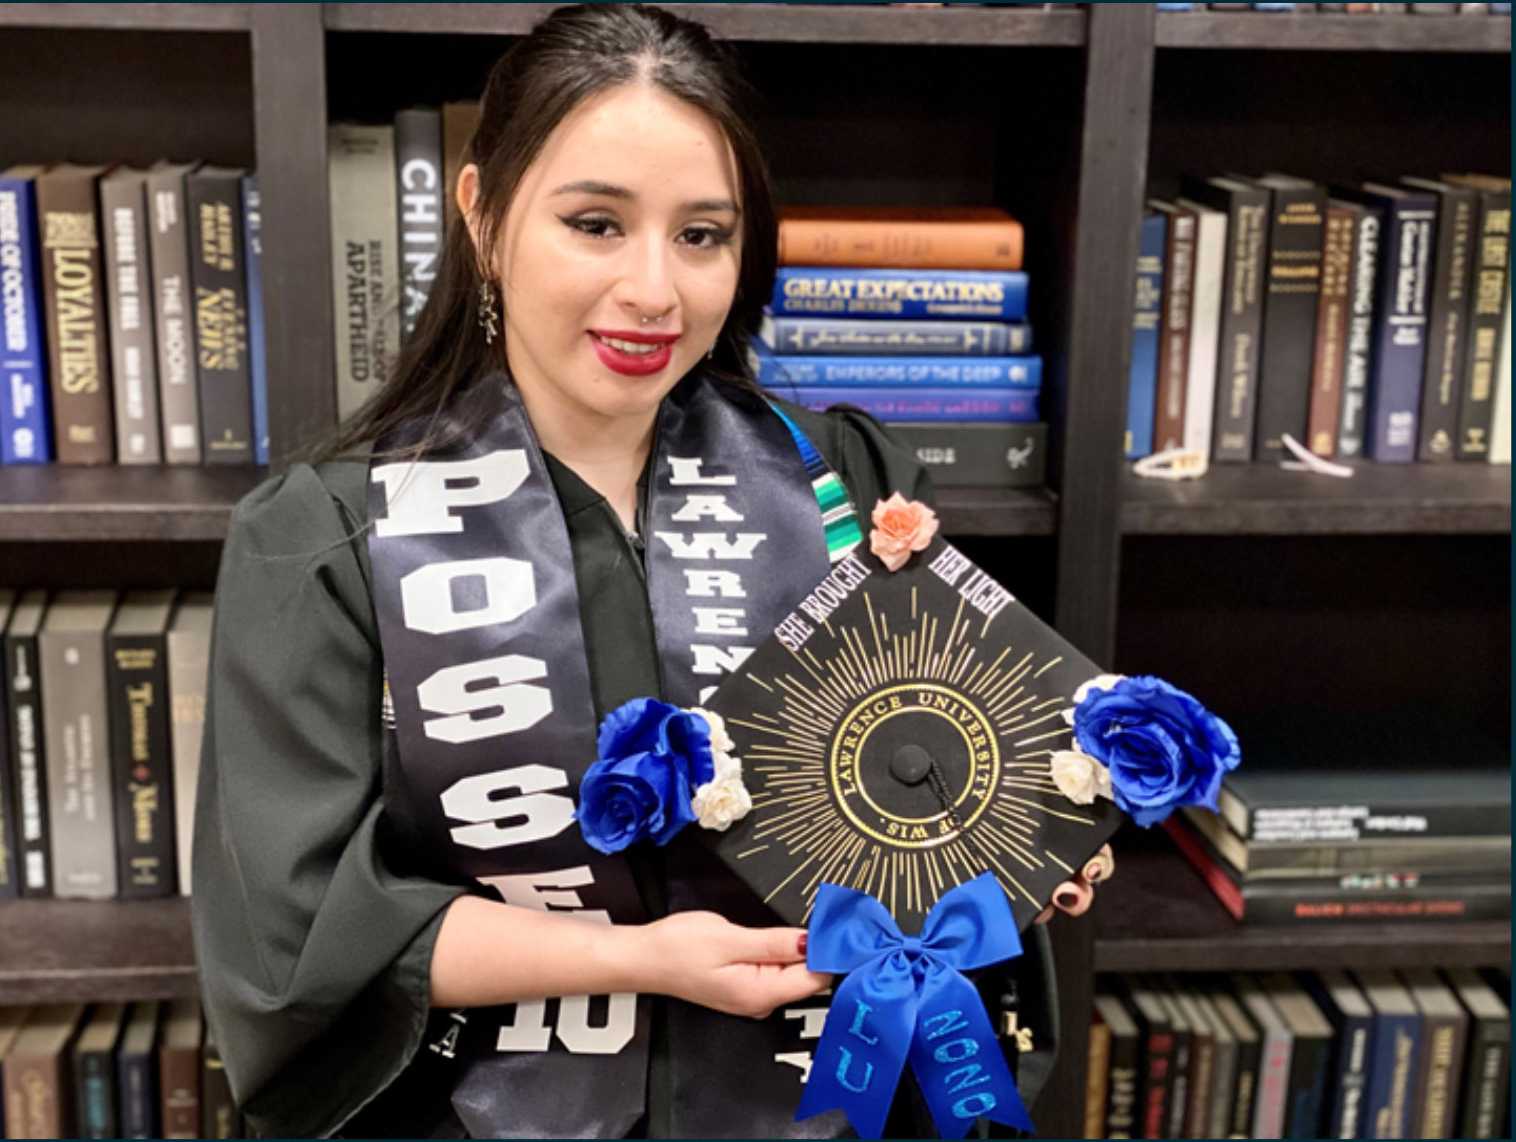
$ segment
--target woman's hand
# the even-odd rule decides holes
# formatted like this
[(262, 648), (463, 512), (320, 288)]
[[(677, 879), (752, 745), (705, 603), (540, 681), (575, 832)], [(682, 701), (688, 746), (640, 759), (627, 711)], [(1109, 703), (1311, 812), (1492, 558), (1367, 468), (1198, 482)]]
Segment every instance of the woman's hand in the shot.
[(1035, 923), (1047, 923), (1056, 909), (1070, 916), (1081, 916), (1092, 904), (1095, 884), (1109, 879), (1114, 871), (1114, 859), (1110, 845), (1106, 844), (1087, 862), (1081, 872), (1074, 879), (1061, 883), (1054, 892), (1051, 905), (1044, 909), (1036, 918)]
[(680, 912), (645, 925), (639, 953), (648, 981), (640, 990), (677, 997), (724, 1013), (758, 1019), (766, 1017), (776, 1008), (812, 996), (831, 986), (831, 976), (811, 972), (805, 968), (804, 929), (787, 928), (751, 928), (737, 925), (712, 912)]

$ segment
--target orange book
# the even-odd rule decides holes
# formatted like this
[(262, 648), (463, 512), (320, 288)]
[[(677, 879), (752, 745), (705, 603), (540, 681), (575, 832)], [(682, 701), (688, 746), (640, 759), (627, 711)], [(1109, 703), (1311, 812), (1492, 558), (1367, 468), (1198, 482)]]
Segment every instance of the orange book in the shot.
[(779, 236), (779, 264), (924, 269), (1020, 270), (1023, 262), (1023, 226), (1006, 212), (993, 207), (899, 207), (875, 208), (796, 206), (782, 209)]

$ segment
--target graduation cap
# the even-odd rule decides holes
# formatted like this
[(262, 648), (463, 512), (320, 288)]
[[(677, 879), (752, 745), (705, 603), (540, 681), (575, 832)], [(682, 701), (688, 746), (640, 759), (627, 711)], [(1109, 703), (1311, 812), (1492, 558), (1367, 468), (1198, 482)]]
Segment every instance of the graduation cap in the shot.
[(1106, 797), (1079, 806), (1058, 790), (1050, 769), (1054, 752), (1071, 749), (1073, 694), (1101, 670), (957, 549), (938, 538), (896, 572), (860, 547), (845, 557), (704, 704), (724, 719), (754, 808), (724, 832), (701, 831), (735, 872), (788, 923), (805, 926), (822, 883), (861, 890), (879, 899), (906, 932), (915, 931), (942, 894), (989, 871), (1004, 889), (1021, 930), (1031, 923), (1060, 883), (1076, 874), (1117, 828), (1124, 814)]

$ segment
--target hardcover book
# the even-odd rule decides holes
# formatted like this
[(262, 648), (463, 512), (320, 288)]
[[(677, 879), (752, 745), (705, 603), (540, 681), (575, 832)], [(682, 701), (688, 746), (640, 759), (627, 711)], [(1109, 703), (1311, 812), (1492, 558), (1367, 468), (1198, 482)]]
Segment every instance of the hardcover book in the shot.
[(937, 387), (877, 387), (801, 386), (784, 385), (776, 393), (797, 404), (819, 411), (840, 406), (854, 406), (883, 421), (972, 422), (1024, 423), (1038, 420), (1037, 390), (1021, 388)]
[(1270, 973), (1261, 980), (1262, 987), (1292, 1035), (1291, 1059), (1285, 1104), (1285, 1137), (1311, 1139), (1320, 1137), (1333, 1033), (1332, 1027), (1303, 988), (1285, 973)]
[(52, 430), (48, 399), (47, 352), (36, 207), (35, 180), (42, 167), (18, 166), (0, 172), (0, 267), (4, 268), (7, 286), (3, 294), (3, 320), (0, 324), (0, 424), (0, 464), (44, 464), (52, 459)]
[(395, 116), (396, 188), (399, 221), (400, 333), (402, 341), (409, 340), (435, 280), (445, 238), (443, 201), (444, 195), (442, 111), (431, 107), (403, 108)]
[(934, 317), (999, 321), (1021, 321), (1027, 317), (1027, 274), (1017, 271), (874, 269), (798, 266), (779, 267), (769, 308), (775, 316), (871, 317), (914, 320)]
[(83, 1003), (57, 1003), (34, 1006), (3, 1059), (5, 1128), (6, 1137), (43, 1139), (75, 1137), (68, 1050), (85, 1010)]
[(765, 387), (783, 392), (787, 386), (894, 387), (911, 390), (925, 387), (1002, 388), (1040, 389), (1043, 363), (1039, 356), (1002, 357), (846, 356), (819, 356), (775, 355), (767, 344), (759, 343), (754, 346), (756, 380)]
[(1195, 278), (1191, 320), (1189, 366), (1184, 399), (1185, 410), (1183, 448), (1209, 458), (1212, 452), (1218, 372), (1218, 360), (1224, 267), (1227, 241), (1227, 215), (1223, 212), (1181, 198), (1177, 204), (1196, 215)]
[(201, 1085), (202, 1119), (199, 1137), (207, 1139), (228, 1139), (241, 1137), (240, 1121), (223, 1060), (214, 1040), (208, 1030), (205, 1039)]
[(201, 1059), (203, 1028), (198, 998), (181, 998), (170, 1002), (164, 1017), (159, 1048), (159, 1072), (162, 1136), (166, 1139), (193, 1139), (201, 1137)]
[(1353, 973), (1374, 1012), (1373, 1052), (1367, 1087), (1367, 1117), (1364, 1136), (1374, 1138), (1402, 1138), (1410, 1136), (1409, 1109), (1421, 1043), (1420, 1029), (1421, 1019), (1411, 996), (1388, 969), (1363, 969)]
[(1150, 200), (1147, 207), (1167, 216), (1164, 281), (1159, 336), (1156, 401), (1154, 423), (1154, 452), (1179, 448), (1183, 444), (1185, 421), (1185, 391), (1187, 387), (1190, 349), (1191, 313), (1193, 301), (1197, 218), (1193, 212), (1166, 202)]
[(121, 1137), (117, 1112), (118, 1103), (114, 1052), (123, 1026), (126, 1005), (119, 1003), (103, 1003), (94, 1007), (83, 1023), (72, 1053), (72, 1074), (78, 1137), (90, 1139), (112, 1139)]
[[(18, 842), (14, 771), (10, 740), (7, 728), (9, 723), (5, 688), (0, 685), (0, 901), (20, 896), (20, 875), (18, 863)], [(15, 591), (0, 587), (0, 636), (4, 633), (15, 604)]]
[(875, 207), (787, 206), (781, 210), (779, 229), (779, 264), (788, 265), (954, 269), (1017, 270), (1022, 269), (1023, 231), (1021, 224), (1003, 211), (992, 207)]
[(1227, 1136), (1229, 1119), (1236, 1091), (1239, 1056), (1239, 1041), (1231, 1026), (1222, 1016), (1211, 994), (1203, 987), (1195, 990), (1192, 999), (1203, 1020), (1209, 1024), (1213, 1045), (1210, 1088), (1204, 1102), (1204, 1114), (1191, 1137), (1204, 1138), (1223, 1138)]
[(1445, 975), (1470, 1020), (1469, 1034), (1457, 1121), (1457, 1137), (1488, 1139), (1500, 1136), (1502, 1120), (1506, 1112), (1510, 1082), (1510, 1014), (1507, 1002), (1471, 968), (1450, 968)]
[(1096, 992), (1092, 1003), (1109, 1032), (1110, 1046), (1103, 1130), (1100, 1124), (1088, 1136), (1116, 1139), (1136, 1137), (1140, 1055), (1141, 1047), (1139, 1028), (1123, 1002), (1115, 994)]
[(337, 399), (339, 420), (347, 418), (380, 387), (390, 370), (399, 341), (398, 296), (400, 281), (396, 250), (398, 240), (394, 166), (394, 127), (334, 124), (329, 127), (329, 180), (337, 357)]
[(1172, 1063), (1166, 1114), (1162, 1138), (1182, 1138), (1190, 1103), (1190, 1086), (1193, 1078), (1194, 1046), (1194, 1030), (1189, 1021), (1187, 1012), (1178, 1004), (1171, 979), (1161, 978), (1153, 982), (1154, 990), (1168, 1017), (1174, 1040)]
[(1189, 1025), (1191, 1037), (1187, 1106), (1180, 1126), (1181, 1136), (1191, 1138), (1203, 1137), (1208, 1116), (1215, 1061), (1215, 1034), (1209, 1019), (1183, 983), (1175, 982), (1173, 1000)]
[(1488, 458), (1490, 463), (1511, 464), (1512, 418), (1511, 377), (1511, 302), (1510, 275), (1508, 269), (1502, 328), (1497, 355), (1496, 379), (1492, 396), (1492, 420), (1490, 449)]
[(1341, 1139), (1364, 1137), (1365, 1095), (1374, 1012), (1364, 996), (1346, 972), (1333, 970), (1307, 974), (1304, 978), (1308, 989), (1335, 1032), (1328, 1082), (1328, 1112), (1324, 1121), (1325, 1137)]
[(165, 461), (172, 465), (198, 465), (202, 459), (199, 401), (196, 377), (196, 356), (194, 297), (190, 279), (190, 228), (186, 217), (185, 179), (199, 164), (159, 162), (150, 169), (146, 183), (155, 334)]
[(190, 271), (194, 302), (197, 380), (205, 461), (210, 464), (249, 464), (253, 463), (251, 370), (248, 355), (246, 253), (242, 237), (243, 215), (240, 192), (244, 172), (239, 169), (203, 166), (184, 178), (191, 244)]
[(1164, 268), (1164, 254), (1169, 218), (1160, 212), (1145, 213), (1141, 227), (1135, 289), (1132, 344), (1128, 383), (1128, 409), (1124, 452), (1127, 460), (1139, 459), (1153, 453), (1157, 393), (1157, 377)]
[(1499, 349), (1500, 331), (1509, 271), (1511, 195), (1510, 180), (1487, 176), (1443, 174), (1442, 181), (1474, 190), (1478, 197), (1477, 243), (1474, 257), (1469, 333), (1466, 345), (1464, 383), (1459, 419), (1457, 454), (1459, 459), (1487, 459), (1492, 418), (1491, 399)]
[(1102, 1137), (1107, 1108), (1107, 1085), (1109, 1081), (1111, 1030), (1100, 1014), (1100, 1008), (1095, 1006), (1087, 1038), (1087, 1059), (1084, 1107), (1084, 1137), (1089, 1138)]
[(898, 423), (891, 424), (890, 435), (911, 449), (916, 458), (931, 474), (934, 487), (1041, 487), (1046, 483), (1047, 425), (1042, 422), (1003, 425), (980, 423)]
[(52, 881), (42, 694), (37, 641), (47, 604), (46, 591), (34, 590), (25, 592), (17, 601), (4, 635), (5, 658), (4, 675), (9, 720), (7, 731), (14, 777), (13, 792), (17, 818), (17, 858), (22, 896), (42, 898), (52, 895)]
[(98, 181), (109, 167), (58, 164), (37, 175), (35, 181), (47, 330), (56, 458), (60, 464), (110, 464), (114, 458), (108, 348), (97, 192)]
[(205, 716), (214, 597), (208, 593), (188, 593), (182, 596), (176, 609), (167, 636), (168, 686), (171, 714), (171, 748), (173, 779), (173, 795), (179, 891), (183, 895), (190, 895), (193, 819)]
[(1137, 1137), (1149, 1139), (1164, 1138), (1168, 1115), (1168, 1104), (1172, 1088), (1175, 1040), (1168, 1011), (1149, 981), (1141, 978), (1123, 980), (1140, 1033), (1142, 1046), (1142, 1069), (1139, 1086)]
[(1369, 380), (1373, 357), (1376, 310), (1376, 287), (1384, 228), (1384, 213), (1381, 209), (1333, 197), (1329, 201), (1331, 208), (1349, 210), (1354, 216), (1354, 258), (1337, 447), (1338, 457), (1350, 459), (1363, 456), (1367, 416)]
[(132, 1139), (147, 1139), (161, 1137), (158, 1127), (159, 1093), (157, 1062), (157, 1045), (161, 1004), (157, 1001), (141, 1001), (131, 1005), (117, 1054), (117, 1085), (119, 1096), (121, 1137)]
[(1468, 1016), (1453, 994), (1431, 969), (1419, 968), (1402, 971), (1402, 981), (1409, 991), (1422, 1019), (1422, 1049), (1414, 1080), (1408, 1125), (1413, 1136), (1426, 1139), (1454, 1138), (1459, 1079), (1467, 1040)]
[(124, 464), (158, 464), (162, 461), (157, 378), (146, 209), (146, 171), (120, 166), (100, 180), (100, 207), (104, 225), (107, 308), (114, 398), (117, 463)]
[(1326, 214), (1321, 295), (1319, 305), (1307, 432), (1309, 449), (1318, 456), (1331, 457), (1336, 454), (1351, 299), (1350, 292), (1354, 255), (1353, 244), (1356, 216), (1350, 208), (1329, 201)]
[(1293, 1031), (1278, 1012), (1269, 995), (1257, 980), (1244, 976), (1232, 976), (1232, 985), (1239, 1001), (1258, 1026), (1262, 1041), (1256, 1094), (1250, 1136), (1256, 1138), (1282, 1138), (1288, 1119)]
[(1208, 990), (1208, 996), (1237, 1043), (1236, 1074), (1232, 1100), (1227, 1108), (1227, 1126), (1223, 1134), (1228, 1137), (1247, 1138), (1251, 1129), (1257, 1097), (1264, 1041), (1261, 1031), (1232, 993), (1218, 986)]
[(781, 317), (765, 314), (760, 325), (760, 338), (776, 355), (889, 356), (948, 356), (997, 357), (1026, 355), (1031, 349), (1031, 327), (1027, 322), (915, 321)]
[(251, 388), (251, 423), (254, 463), (266, 466), (270, 461), (267, 361), (262, 280), (261, 196), (256, 175), (243, 176), (241, 184), (243, 215), (243, 246), (245, 254), (247, 313), (247, 351)]

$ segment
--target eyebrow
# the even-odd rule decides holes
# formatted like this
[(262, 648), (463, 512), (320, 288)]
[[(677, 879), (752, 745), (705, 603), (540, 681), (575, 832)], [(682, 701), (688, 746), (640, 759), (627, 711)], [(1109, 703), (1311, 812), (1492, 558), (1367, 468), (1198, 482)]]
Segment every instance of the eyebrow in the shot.
[[(631, 190), (620, 185), (593, 180), (580, 180), (560, 186), (551, 192), (552, 196), (580, 193), (633, 201), (636, 196)], [(683, 209), (692, 212), (711, 212), (724, 211), (740, 215), (740, 209), (731, 199), (701, 199), (683, 204)]]

